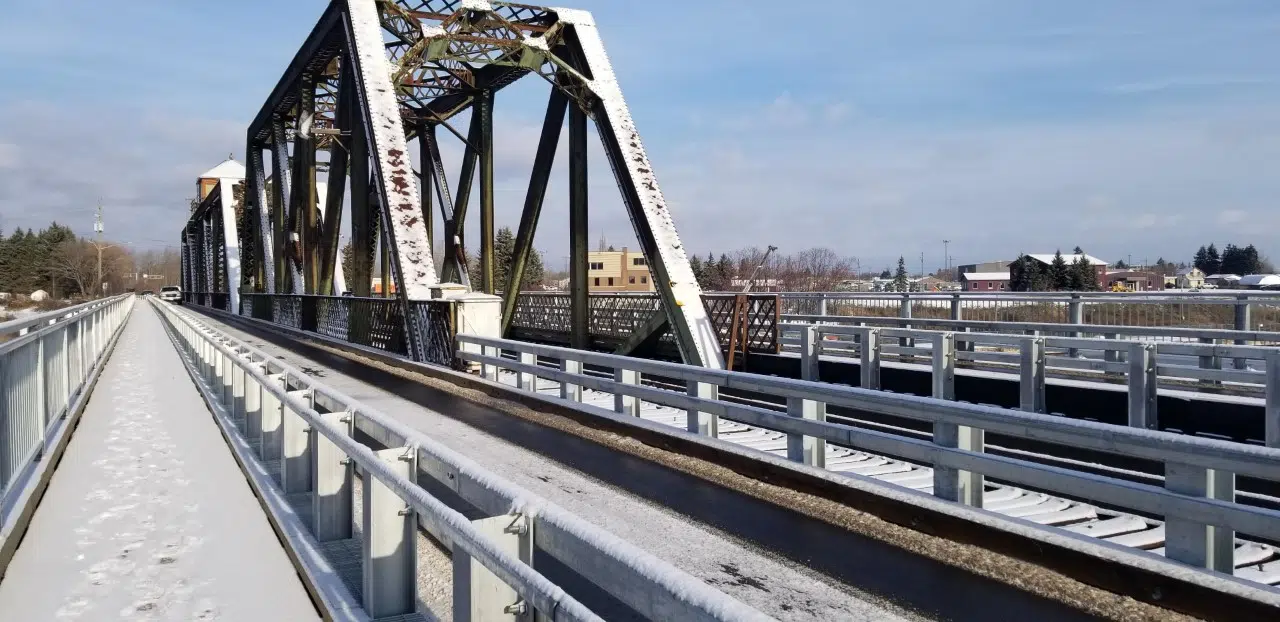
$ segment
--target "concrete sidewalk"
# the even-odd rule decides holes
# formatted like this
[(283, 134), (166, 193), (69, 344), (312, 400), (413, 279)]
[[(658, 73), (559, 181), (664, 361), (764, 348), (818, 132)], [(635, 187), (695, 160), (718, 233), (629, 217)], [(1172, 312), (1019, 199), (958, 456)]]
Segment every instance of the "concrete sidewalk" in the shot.
[(296, 620), (319, 619), (307, 594), (151, 306), (138, 303), (125, 329), (0, 587), (0, 620)]

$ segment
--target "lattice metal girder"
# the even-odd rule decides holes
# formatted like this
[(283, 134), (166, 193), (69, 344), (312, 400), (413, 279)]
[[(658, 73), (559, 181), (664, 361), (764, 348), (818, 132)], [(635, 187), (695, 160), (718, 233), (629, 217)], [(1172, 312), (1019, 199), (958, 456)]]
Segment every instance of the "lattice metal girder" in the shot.
[(383, 35), (376, 6), (369, 0), (348, 0), (348, 58), (351, 62), (371, 148), (384, 223), (388, 224), (395, 271), (401, 281), (403, 297), (409, 300), (430, 299), (430, 287), (438, 282), (425, 225), (421, 217), (419, 191), (410, 160), (405, 131), (382, 43)]

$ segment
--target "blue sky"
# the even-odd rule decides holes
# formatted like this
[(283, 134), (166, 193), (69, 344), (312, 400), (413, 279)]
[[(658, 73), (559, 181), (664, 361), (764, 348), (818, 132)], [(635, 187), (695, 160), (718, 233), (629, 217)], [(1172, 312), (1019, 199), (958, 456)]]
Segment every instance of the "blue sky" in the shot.
[[(929, 269), (941, 264), (943, 238), (958, 263), (1078, 246), (1106, 259), (1186, 259), (1203, 242), (1251, 244), (1280, 260), (1280, 164), (1280, 4), (1272, 0), (1035, 2), (999, 0), (865, 2), (814, 0), (788, 8), (765, 2), (582, 1), (570, 5), (593, 11), (685, 243), (699, 253), (774, 244), (789, 252), (821, 244), (857, 257), (867, 269), (924, 253)], [(154, 0), (69, 1), (8, 6), (0, 30), (0, 227), (40, 226), (55, 218), (86, 234), (98, 196), (106, 202), (108, 237), (152, 246), (176, 239), (196, 175), (232, 153), (242, 159), (245, 128), (325, 5), (304, 1), (192, 3)], [(525, 81), (498, 96), (498, 224), (515, 225), (540, 121), (545, 85)], [(593, 227), (619, 246), (633, 242), (604, 161), (596, 152), (592, 174)], [(537, 242), (553, 268), (562, 265), (567, 231), (563, 184), (553, 184)]]

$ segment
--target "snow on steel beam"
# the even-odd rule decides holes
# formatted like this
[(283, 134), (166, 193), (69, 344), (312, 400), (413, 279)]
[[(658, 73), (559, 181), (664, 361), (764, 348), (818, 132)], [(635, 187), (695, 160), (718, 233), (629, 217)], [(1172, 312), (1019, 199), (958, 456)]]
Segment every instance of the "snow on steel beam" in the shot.
[(623, 97), (592, 16), (586, 10), (556, 9), (560, 22), (573, 25), (590, 78), (581, 77), (599, 101), (595, 111), (597, 127), (608, 151), (613, 151), (611, 162), (638, 237), (650, 262), (683, 355), (687, 363), (722, 370), (724, 364), (716, 329), (711, 322), (701, 298), (701, 290), (692, 272), (689, 261), (627, 105)]
[(273, 231), (270, 204), (267, 196), (262, 145), (250, 140), (247, 156), (247, 173), (249, 177), (245, 195), (247, 201), (252, 197), (258, 220), (256, 247), (256, 265), (260, 266), (263, 277), (262, 282), (255, 285), (267, 293), (276, 293), (276, 280)]
[(357, 92), (364, 115), (376, 173), (375, 179), (385, 222), (388, 223), (395, 270), (407, 300), (430, 299), (430, 287), (438, 282), (432, 256), (431, 242), (426, 235), (426, 226), (421, 217), (419, 190), (412, 168), (396, 90), (390, 78), (390, 65), (384, 52), (382, 27), (376, 2), (372, 0), (347, 0), (348, 53), (356, 78)]
[(239, 291), (241, 280), (241, 263), (238, 231), (233, 187), (239, 183), (243, 183), (243, 178), (220, 178), (218, 185), (220, 197), (225, 258), (226, 284), (229, 296), (230, 308), (234, 312), (238, 313), (240, 308), (239, 301)]

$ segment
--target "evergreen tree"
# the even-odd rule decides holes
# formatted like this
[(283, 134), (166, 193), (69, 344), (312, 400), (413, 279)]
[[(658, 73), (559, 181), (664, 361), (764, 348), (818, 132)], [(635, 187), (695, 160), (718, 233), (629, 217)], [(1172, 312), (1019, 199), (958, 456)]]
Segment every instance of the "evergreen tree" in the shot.
[(695, 255), (690, 260), (690, 266), (696, 281), (700, 288), (707, 289), (706, 271), (702, 259)]
[(1069, 270), (1064, 258), (1059, 250), (1057, 250), (1048, 271), (1048, 276), (1049, 288), (1055, 290), (1064, 290), (1069, 288), (1071, 284)]
[(1206, 267), (1201, 269), (1207, 274), (1221, 273), (1221, 260), (1215, 245), (1211, 243), (1206, 250), (1205, 263)]
[(1070, 285), (1070, 289), (1074, 291), (1093, 291), (1098, 289), (1096, 278), (1096, 273), (1092, 265), (1082, 256), (1080, 256), (1071, 264), (1069, 277)]
[(1040, 262), (1024, 254), (1012, 263), (1010, 267), (1010, 289), (1014, 291), (1044, 291), (1049, 288), (1050, 282), (1048, 276), (1042, 268)]
[(1206, 274), (1212, 273), (1210, 269), (1208, 258), (1208, 253), (1206, 247), (1202, 245), (1196, 252), (1193, 259), (1193, 266)]
[(898, 265), (894, 275), (892, 284), (894, 291), (901, 292), (907, 292), (909, 288), (909, 281), (905, 263), (904, 257), (900, 256), (898, 261)]
[(892, 272), (887, 268), (880, 273), (879, 278), (884, 279), (888, 279), (892, 278)]
[(716, 264), (714, 275), (715, 286), (717, 291), (727, 291), (732, 288), (732, 280), (735, 276), (732, 262), (726, 254), (722, 254)]
[(1080, 246), (1076, 246), (1073, 250), (1073, 254), (1078, 255), (1082, 255), (1085, 253), (1084, 252)]

